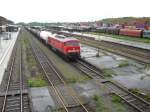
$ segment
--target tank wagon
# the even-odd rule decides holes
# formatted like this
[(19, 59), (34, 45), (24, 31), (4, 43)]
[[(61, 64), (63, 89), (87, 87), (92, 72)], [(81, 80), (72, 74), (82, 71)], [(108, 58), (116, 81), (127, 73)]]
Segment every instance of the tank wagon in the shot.
[(78, 59), (80, 56), (80, 49), (79, 40), (75, 38), (71, 37), (67, 37), (63, 35), (57, 34), (52, 34), (51, 32), (45, 31), (40, 31), (35, 29), (31, 29), (31, 27), (29, 30), (40, 39), (47, 45), (51, 47), (52, 49), (62, 56), (66, 58), (64, 59), (74, 60)]

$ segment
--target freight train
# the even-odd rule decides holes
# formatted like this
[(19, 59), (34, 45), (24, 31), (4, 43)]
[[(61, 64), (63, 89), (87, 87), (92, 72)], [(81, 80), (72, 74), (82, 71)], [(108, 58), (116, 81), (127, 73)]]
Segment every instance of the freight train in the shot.
[(70, 60), (75, 60), (79, 58), (80, 56), (80, 49), (79, 40), (76, 39), (72, 37), (67, 37), (63, 35), (56, 34), (52, 34), (51, 32), (46, 31), (42, 31), (35, 29), (28, 28), (30, 29), (27, 29), (41, 40), (47, 45), (49, 46), (55, 51), (64, 57), (65, 59)]
[[(119, 35), (126, 36), (135, 37), (146, 38), (150, 39), (150, 30), (136, 29), (122, 28), (107, 27), (99, 27), (101, 28), (96, 28), (82, 29), (84, 28), (80, 29), (80, 32), (90, 32), (103, 33), (110, 34)], [(74, 29), (69, 30), (71, 29), (63, 29), (61, 30), (66, 30), (72, 32), (79, 32), (79, 30), (74, 28)]]
[(104, 27), (97, 29), (94, 30), (94, 32), (105, 33), (109, 34), (120, 35), (134, 37), (140, 37), (149, 38), (150, 40), (150, 30), (144, 30), (138, 29), (134, 29), (120, 28), (111, 28), (107, 27), (103, 28)]

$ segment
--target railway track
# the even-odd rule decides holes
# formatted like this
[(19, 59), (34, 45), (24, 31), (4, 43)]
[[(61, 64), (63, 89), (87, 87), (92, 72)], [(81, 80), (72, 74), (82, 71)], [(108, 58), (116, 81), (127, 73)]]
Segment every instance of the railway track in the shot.
[(83, 60), (77, 60), (77, 62), (73, 62), (72, 65), (79, 70), (84, 73), (89, 77), (96, 80), (99, 84), (104, 84), (104, 86), (105, 86), (113, 93), (118, 96), (129, 105), (135, 109), (136, 110), (140, 112), (150, 112), (150, 104), (137, 96), (130, 92), (125, 88), (120, 86), (115, 82), (109, 81), (107, 81), (100, 70), (94, 66), (87, 62)]
[(99, 69), (92, 65), (81, 59), (77, 60), (76, 62), (72, 62), (72, 65), (76, 68), (80, 70), (81, 72), (85, 73), (88, 77), (93, 79), (97, 79), (102, 80), (100, 79), (105, 79), (105, 78), (102, 74), (102, 73)]
[(117, 53), (117, 54), (131, 58), (144, 63), (150, 64), (150, 51), (148, 50), (137, 48), (129, 46), (119, 44), (111, 42), (100, 41), (90, 40), (86, 40), (88, 39), (84, 40), (84, 43), (91, 45), (91, 46), (99, 48), (105, 50), (115, 53)]
[(26, 83), (24, 82), (22, 68), (22, 51), (20, 43), (18, 41), (20, 40), (17, 40), (17, 41), (13, 50), (13, 53), (10, 61), (10, 65), (8, 67), (8, 79), (6, 83), (6, 89), (0, 95), (1, 98), (3, 99), (1, 103), (0, 101), (0, 108), (1, 112), (30, 112), (29, 100), (28, 95)]
[(150, 64), (150, 51), (145, 49), (134, 47), (130, 46), (117, 43), (105, 41), (101, 40), (103, 41), (100, 41), (92, 39), (88, 39), (89, 37), (81, 35), (74, 34), (70, 33), (69, 35), (69, 33), (65, 33), (54, 30), (50, 30), (54, 32), (63, 34), (69, 36), (75, 36), (80, 38), (78, 39), (80, 39), (82, 43), (98, 48), (114, 53), (130, 58), (141, 62), (144, 63)]
[(81, 59), (80, 60), (76, 60), (78, 61), (72, 63), (75, 68), (76, 68), (87, 75), (91, 78), (97, 80), (99, 84), (100, 83), (104, 84), (104, 86), (106, 86), (111, 92), (112, 93), (118, 96), (129, 105), (135, 109), (140, 112), (150, 112), (150, 103), (148, 102), (147, 102), (139, 97), (130, 92), (125, 88), (121, 86), (115, 82), (105, 80), (105, 76), (103, 76), (101, 71), (97, 68), (93, 66), (87, 62)]
[[(85, 102), (78, 96), (72, 87), (68, 85), (62, 76), (62, 75), (57, 69), (51, 61), (40, 48), (37, 43), (33, 39), (29, 38), (30, 44), (34, 55), (36, 59), (40, 65), (50, 86), (51, 86), (53, 94), (52, 96), (55, 96), (56, 100), (57, 100), (56, 103), (57, 104), (59, 108), (63, 109), (63, 111), (70, 112), (77, 112), (73, 110), (79, 109), (77, 110), (80, 112), (92, 112), (86, 105), (85, 107)], [(64, 89), (62, 89), (57, 86), (58, 84), (63, 86), (61, 87)]]
[(116, 84), (110, 81), (107, 81), (103, 83), (114, 93), (114, 94), (118, 96), (131, 106), (140, 112), (150, 112), (150, 103), (149, 103), (137, 96), (127, 90)]

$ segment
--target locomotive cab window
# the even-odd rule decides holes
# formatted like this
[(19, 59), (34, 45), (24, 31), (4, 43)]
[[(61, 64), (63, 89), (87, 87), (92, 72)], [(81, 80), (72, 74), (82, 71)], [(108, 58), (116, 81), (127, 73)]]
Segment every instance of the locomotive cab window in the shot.
[(67, 46), (79, 46), (79, 42), (73, 41), (75, 42), (71, 41), (69, 42), (65, 42), (64, 45)]

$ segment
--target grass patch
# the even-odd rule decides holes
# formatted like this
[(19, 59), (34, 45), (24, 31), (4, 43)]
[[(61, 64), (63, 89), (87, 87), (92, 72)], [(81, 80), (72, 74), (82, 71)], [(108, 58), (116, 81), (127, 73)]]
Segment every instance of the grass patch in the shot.
[(56, 109), (49, 105), (47, 108), (46, 112), (66, 112), (65, 109)]
[(31, 50), (29, 41), (28, 36), (29, 36), (28, 33), (24, 32), (22, 32), (20, 39), (21, 44), (23, 45), (25, 54), (27, 56), (25, 56), (27, 64), (28, 69), (31, 74), (32, 74), (31, 77), (28, 78), (27, 83), (29, 86), (30, 87), (41, 87), (46, 86), (48, 85), (46, 80), (43, 78), (42, 73), (38, 72), (35, 72), (33, 75), (31, 71), (33, 68), (33, 67), (37, 68), (37, 63), (33, 55)]
[(113, 103), (121, 103), (121, 98), (115, 95), (112, 95), (111, 100)]
[(119, 67), (125, 67), (129, 65), (128, 61), (124, 60), (120, 62), (118, 66)]
[[(68, 83), (72, 83), (83, 82), (89, 79), (88, 77), (83, 74), (77, 74), (79, 73), (73, 70), (72, 71), (70, 67), (68, 67), (68, 65), (60, 61), (55, 63), (57, 63), (57, 65), (56, 65), (61, 72), (64, 77), (67, 81)], [(58, 59), (59, 60), (54, 60), (56, 61), (60, 60)]]
[(149, 76), (145, 75), (142, 75), (144, 76), (140, 76), (140, 79), (143, 80), (147, 77)]
[(117, 112), (126, 112), (126, 110), (124, 106), (121, 101), (122, 101), (120, 97), (113, 94), (111, 97), (112, 104), (116, 111)]
[(30, 69), (31, 68), (34, 66), (36, 66), (36, 64), (37, 64), (35, 59), (33, 58), (34, 57), (28, 54), (27, 59), (27, 61)]
[[(137, 38), (138, 37), (120, 36), (120, 35), (105, 34), (105, 33), (86, 32), (86, 33), (88, 33), (88, 34), (100, 35), (100, 36), (108, 36), (113, 38), (116, 38), (116, 39), (129, 40), (129, 41), (136, 41), (136, 42), (150, 43), (150, 39), (147, 39), (147, 38)], [(84, 32), (85, 33), (85, 32)]]
[(36, 66), (36, 61), (32, 55), (32, 53), (30, 49), (29, 41), (27, 37), (28, 35), (24, 32), (22, 32), (22, 34), (20, 38), (22, 38), (20, 40), (23, 45), (24, 45), (27, 56), (27, 63), (29, 64), (29, 68), (33, 68), (31, 67)]
[(145, 64), (144, 67), (144, 69), (148, 69), (146, 68), (150, 69), (150, 64)]
[(96, 105), (96, 112), (108, 112), (108, 109), (103, 102), (102, 98), (100, 96), (96, 95), (95, 96), (94, 94), (93, 99)]
[(118, 75), (116, 74), (115, 74), (113, 70), (109, 69), (103, 69), (101, 70), (105, 77), (112, 77)]
[(65, 75), (65, 77), (66, 77), (68, 82), (71, 83), (83, 82), (89, 79), (89, 78), (85, 76), (73, 75), (75, 76), (70, 76), (66, 75), (68, 76)]
[(21, 43), (25, 45), (26, 47), (29, 46), (29, 41), (27, 37), (28, 35), (24, 32), (22, 32), (20, 39)]
[(40, 87), (47, 86), (47, 82), (45, 81), (41, 75), (40, 73), (39, 75), (38, 75), (34, 77), (29, 78), (27, 82), (28, 82), (29, 87)]

